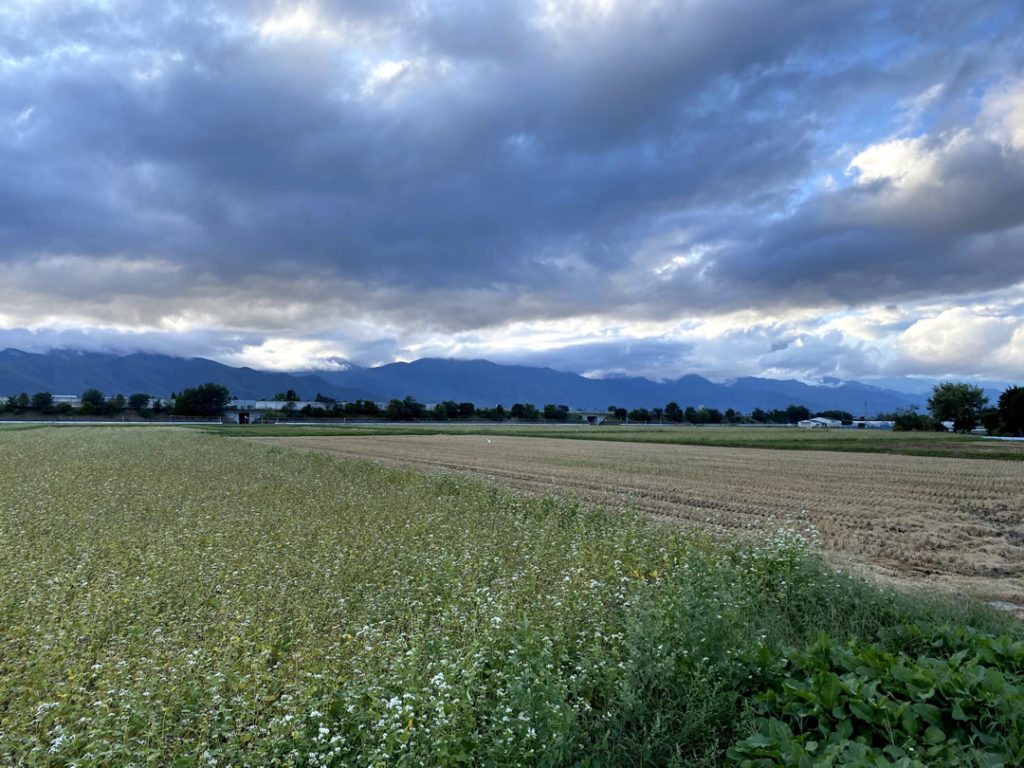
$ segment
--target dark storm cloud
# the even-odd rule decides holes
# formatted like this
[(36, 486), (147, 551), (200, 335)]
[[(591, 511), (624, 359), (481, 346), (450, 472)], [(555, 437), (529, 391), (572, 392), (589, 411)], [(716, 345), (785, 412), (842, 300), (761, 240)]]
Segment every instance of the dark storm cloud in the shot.
[[(137, 293), (187, 301), (198, 279), (215, 288), (255, 274), (294, 301), (302, 279), (338, 288), (337, 305), (445, 331), (589, 313), (658, 318), (752, 307), (846, 305), (963, 290), (983, 290), (1024, 280), (1020, 225), (1024, 223), (1024, 149), (993, 138), (980, 108), (987, 88), (1021, 75), (1020, 9), (1015, 2), (890, 4), (852, 0), (809, 2), (610, 3), (603, 13), (578, 3), (480, 2), (113, 2), (107, 10), (88, 2), (15, 3), (0, 14), (0, 261), (17, 264), (33, 292), (43, 292), (30, 266), (42, 257), (68, 255), (98, 260), (157, 260), (178, 270)], [(853, 155), (892, 136), (930, 135), (934, 184), (902, 189), (892, 178), (868, 182), (843, 176)], [(314, 19), (295, 34), (260, 35), (261, 24), (296, 12)], [(916, 117), (899, 105), (940, 86)], [(658, 273), (666, 261), (700, 247), (705, 256)], [(838, 175), (840, 188), (818, 187), (817, 178)], [(331, 302), (313, 289), (309, 301)]]

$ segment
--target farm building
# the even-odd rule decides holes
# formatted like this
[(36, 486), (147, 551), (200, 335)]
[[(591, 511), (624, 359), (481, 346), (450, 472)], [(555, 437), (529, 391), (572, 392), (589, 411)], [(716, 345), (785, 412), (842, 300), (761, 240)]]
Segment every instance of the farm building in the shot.
[(843, 425), (841, 421), (824, 417), (815, 417), (810, 419), (799, 421), (798, 426), (802, 428), (841, 428)]
[(269, 400), (248, 400), (236, 399), (229, 402), (228, 409), (224, 414), (223, 419), (228, 422), (242, 424), (259, 423), (267, 411), (280, 411), (290, 403), (293, 411), (298, 411), (307, 406), (321, 411), (329, 406), (325, 403), (318, 401), (291, 401)]

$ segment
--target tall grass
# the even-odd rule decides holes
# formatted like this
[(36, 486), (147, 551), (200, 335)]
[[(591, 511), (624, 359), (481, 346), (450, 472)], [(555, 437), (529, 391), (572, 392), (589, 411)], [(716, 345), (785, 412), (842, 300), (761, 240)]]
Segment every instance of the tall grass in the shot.
[(759, 727), (758, 695), (778, 684), (787, 648), (808, 647), (823, 631), (839, 641), (882, 642), (894, 626), (968, 620), (984, 633), (1016, 631), (992, 613), (907, 600), (828, 570), (807, 552), (802, 533), (780, 528), (754, 547), (651, 526), (628, 510), (594, 510), (560, 498), (526, 499), (495, 487), (442, 474), (425, 476), (214, 438), (185, 430), (131, 430), (65, 427), (4, 433), (0, 448), (0, 765), (576, 766), (714, 765)]

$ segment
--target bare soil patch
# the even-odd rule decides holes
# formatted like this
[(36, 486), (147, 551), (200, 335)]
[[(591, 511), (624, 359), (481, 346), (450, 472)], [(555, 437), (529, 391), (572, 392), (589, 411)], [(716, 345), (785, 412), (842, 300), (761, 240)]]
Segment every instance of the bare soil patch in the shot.
[(605, 442), (480, 435), (405, 435), (401, 436), (252, 438), (347, 459), (370, 459), (388, 464), (471, 474), (530, 493), (574, 494), (587, 502), (610, 508), (636, 508), (660, 521), (705, 526), (746, 535), (757, 535), (784, 525), (817, 531), (818, 544), (829, 561), (891, 585), (934, 589), (1024, 605), (1024, 462), (681, 445)]

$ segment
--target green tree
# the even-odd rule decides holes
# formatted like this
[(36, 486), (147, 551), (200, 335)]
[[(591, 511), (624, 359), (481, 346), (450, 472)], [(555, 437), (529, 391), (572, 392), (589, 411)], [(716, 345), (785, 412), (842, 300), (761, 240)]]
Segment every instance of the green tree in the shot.
[(516, 419), (525, 420), (538, 420), (541, 414), (533, 403), (515, 403), (510, 410), (511, 417)]
[(1000, 417), (998, 408), (989, 407), (982, 410), (979, 416), (981, 424), (989, 434), (994, 435), (1002, 434), (1007, 432)]
[(422, 418), (426, 415), (426, 410), (425, 406), (417, 401), (410, 395), (401, 400), (394, 398), (389, 402), (386, 410), (386, 414), (389, 419), (399, 421), (408, 421)]
[(792, 404), (787, 407), (786, 412), (787, 421), (792, 424), (798, 423), (800, 421), (810, 419), (810, 410), (805, 406), (794, 405)]
[(934, 419), (939, 422), (952, 420), (954, 430), (958, 432), (969, 432), (978, 425), (980, 414), (988, 401), (981, 387), (961, 382), (943, 382), (933, 387), (932, 395), (928, 400), (928, 407)]
[(149, 405), (151, 397), (149, 394), (141, 393), (133, 393), (128, 398), (128, 407), (132, 410), (138, 412), (146, 409)]
[(508, 414), (502, 405), (498, 404), (493, 408), (482, 408), (475, 411), (476, 415), (480, 418), (498, 422), (508, 418)]
[(929, 416), (918, 413), (916, 404), (908, 408), (898, 409), (893, 415), (893, 427), (894, 431), (929, 431), (934, 429), (934, 422)]
[(699, 418), (697, 410), (692, 406), (687, 406), (684, 413), (684, 417), (686, 422), (693, 424), (699, 423)]
[(610, 414), (620, 421), (626, 421), (628, 418), (628, 410), (624, 408), (613, 405), (609, 405), (607, 410)]
[(107, 412), (113, 415), (119, 414), (124, 410), (126, 403), (126, 399), (124, 395), (119, 393), (107, 400), (106, 407)]
[(28, 393), (22, 392), (15, 399), (15, 407), (19, 410), (23, 411), (28, 409), (31, 403)]
[(454, 419), (459, 417), (460, 413), (458, 404), (452, 400), (448, 400), (438, 404), (441, 408), (435, 407), (435, 414), (437, 418), (444, 419)]
[(53, 395), (49, 392), (43, 391), (32, 394), (30, 405), (32, 409), (46, 413), (52, 412), (54, 402)]
[(1002, 393), (998, 400), (998, 413), (1003, 429), (1010, 434), (1024, 437), (1024, 388), (1017, 386), (1011, 386)]
[(82, 393), (80, 398), (81, 402), (81, 412), (85, 414), (96, 413), (102, 413), (105, 403), (105, 397), (101, 390), (94, 388), (89, 388)]
[(652, 419), (651, 413), (645, 408), (638, 408), (630, 411), (629, 410), (628, 417), (630, 421), (641, 423), (649, 423)]
[(669, 421), (677, 423), (681, 423), (684, 418), (684, 414), (677, 402), (673, 401), (667, 404), (664, 409), (664, 416)]
[(381, 415), (381, 409), (374, 401), (358, 399), (355, 401), (346, 402), (343, 407), (343, 411), (346, 416), (377, 416)]
[(548, 403), (543, 408), (543, 418), (547, 420), (567, 420), (569, 415), (569, 409), (567, 405), (557, 405)]
[(175, 401), (175, 414), (186, 415), (207, 418), (217, 418), (222, 414), (230, 401), (230, 392), (225, 386), (209, 382), (198, 386), (186, 388), (178, 395)]

